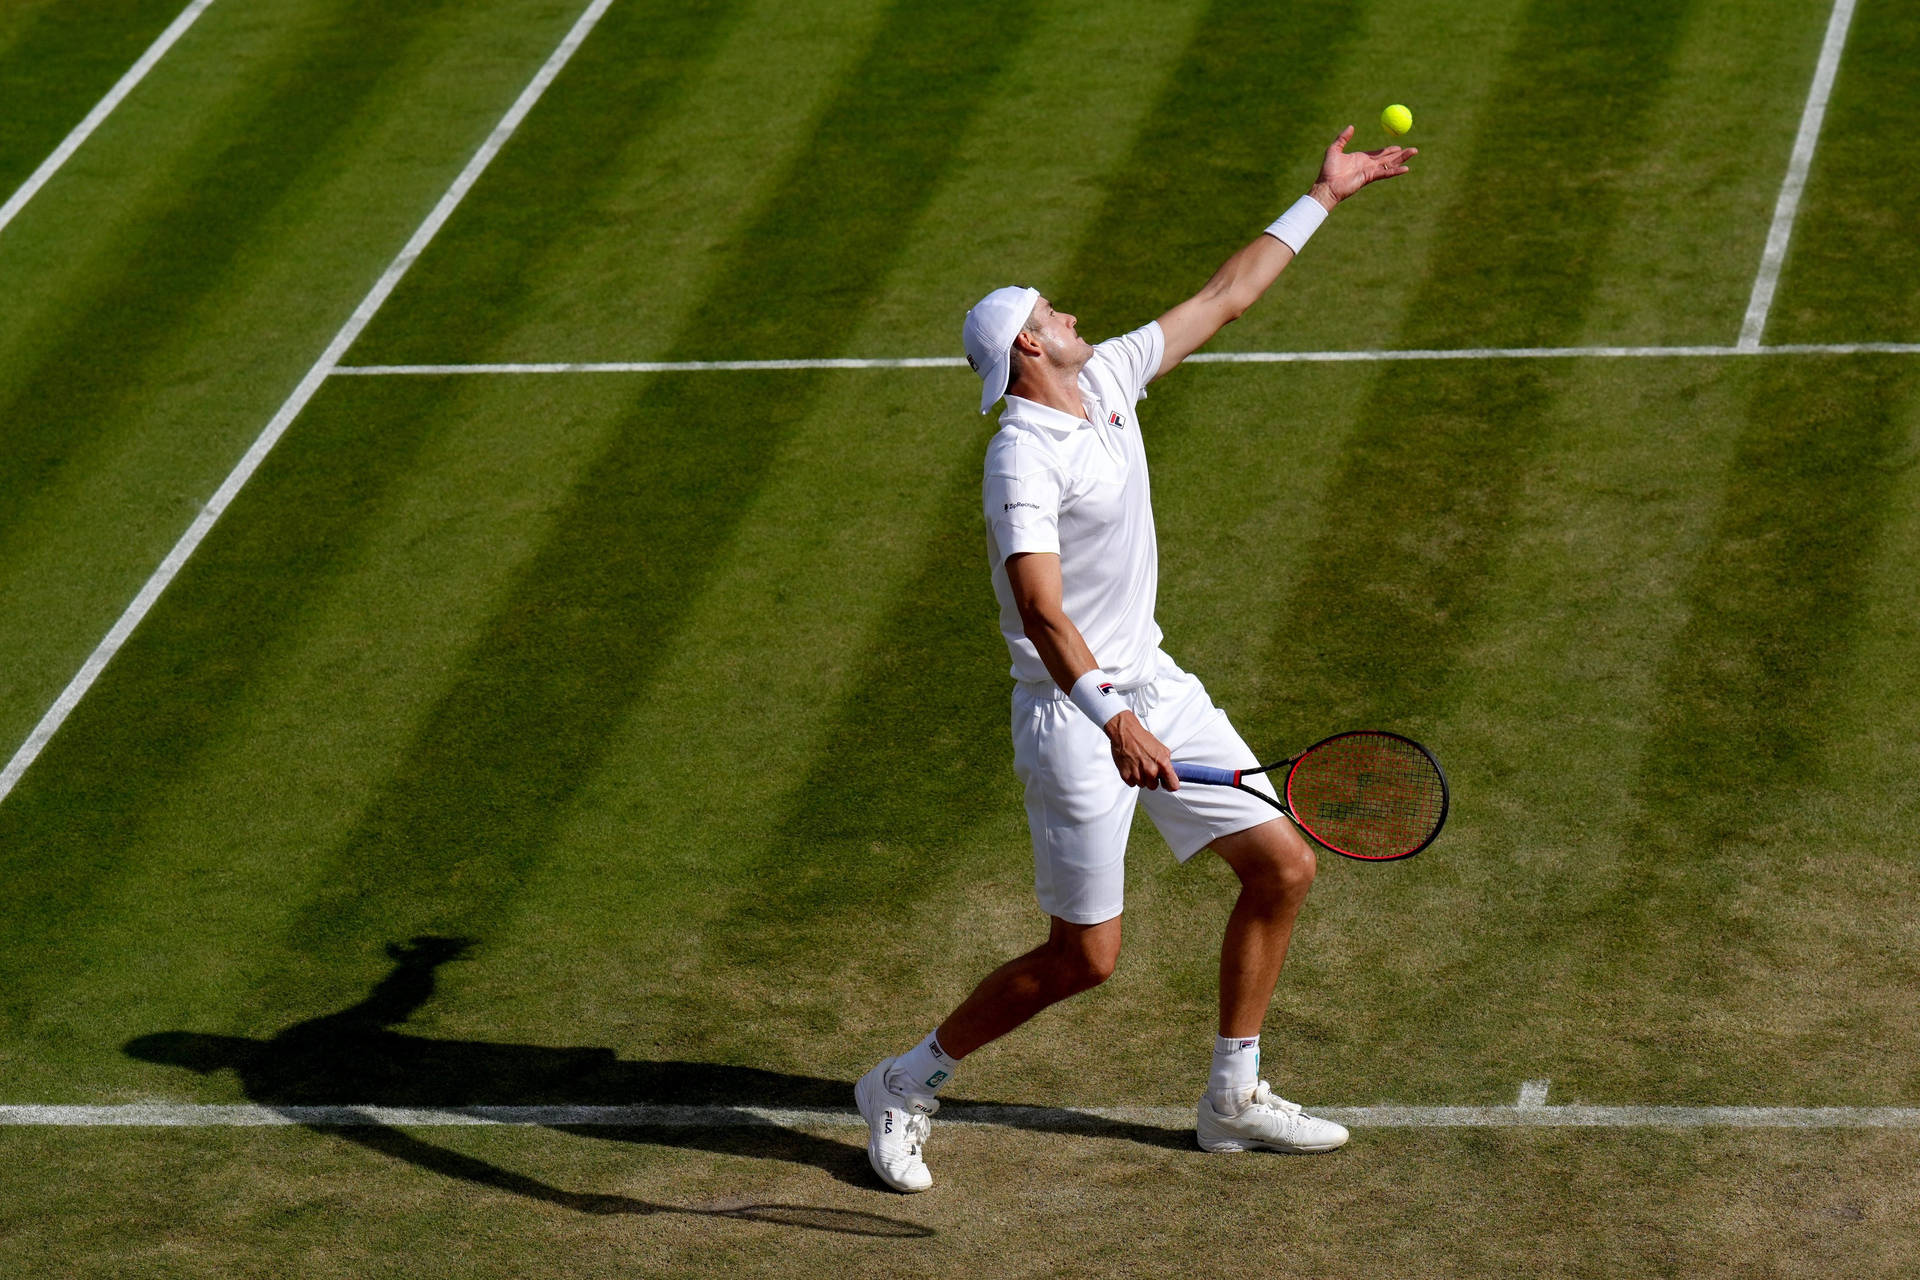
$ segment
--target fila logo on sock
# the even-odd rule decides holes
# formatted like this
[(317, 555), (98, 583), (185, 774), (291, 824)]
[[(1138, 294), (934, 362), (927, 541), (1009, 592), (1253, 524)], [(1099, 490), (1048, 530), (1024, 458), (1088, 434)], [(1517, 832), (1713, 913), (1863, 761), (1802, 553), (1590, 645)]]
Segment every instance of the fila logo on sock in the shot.
[(1243, 1051), (1247, 1049), (1257, 1047), (1258, 1043), (1258, 1038), (1248, 1039), (1238, 1041), (1235, 1047), (1236, 1052)]

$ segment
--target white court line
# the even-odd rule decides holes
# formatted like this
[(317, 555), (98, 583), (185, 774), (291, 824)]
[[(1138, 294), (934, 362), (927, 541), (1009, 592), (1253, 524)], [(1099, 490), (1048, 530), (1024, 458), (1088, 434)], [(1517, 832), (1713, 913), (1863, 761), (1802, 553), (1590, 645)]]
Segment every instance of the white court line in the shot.
[(229, 475), (0, 773), (0, 800), (4, 800), (227, 509), (397, 285), (598, 22), (613, 0), (593, 0), (399, 253), (370, 290)]
[[(419, 1127), (528, 1126), (694, 1128), (771, 1126), (857, 1128), (865, 1122), (852, 1109), (648, 1105), (481, 1106), (436, 1108), (379, 1106), (139, 1103), (115, 1105), (0, 1105), (0, 1127), (181, 1127), (370, 1126)], [(1382, 1106), (1316, 1108), (1314, 1113), (1352, 1127), (1407, 1128), (1707, 1128), (1825, 1129), (1830, 1128), (1920, 1129), (1920, 1107), (1604, 1106)], [(939, 1123), (1068, 1131), (1134, 1126), (1182, 1130), (1193, 1125), (1193, 1107), (1122, 1107), (1077, 1109), (1009, 1106), (972, 1106), (956, 1102), (941, 1110)]]
[(0, 208), (0, 232), (4, 229), (25, 206), (144, 78), (159, 60), (214, 1), (210, 0), (192, 0), (185, 10), (168, 26), (135, 63)]
[(1766, 323), (1831, 92), (1856, 0), (1836, 0), (1811, 84), (1791, 156), (1788, 171), (1780, 189), (1773, 218), (1738, 341), (1742, 349), (1757, 349)]
[[(1618, 346), (1200, 353), (1187, 357), (1186, 363), (1239, 364), (1590, 358), (1707, 358), (1796, 355), (1920, 354), (1920, 343), (1865, 342), (1760, 346)], [(707, 361), (546, 362), (339, 366), (332, 371), (335, 376), (430, 376), (785, 371), (961, 368), (967, 363), (960, 357), (878, 357)]]

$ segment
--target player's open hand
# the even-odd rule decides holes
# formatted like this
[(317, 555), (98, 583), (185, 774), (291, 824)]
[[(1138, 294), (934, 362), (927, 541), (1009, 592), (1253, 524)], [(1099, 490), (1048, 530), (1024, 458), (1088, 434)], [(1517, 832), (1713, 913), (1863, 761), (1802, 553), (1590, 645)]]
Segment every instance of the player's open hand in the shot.
[(1169, 751), (1142, 723), (1132, 711), (1126, 710), (1113, 717), (1106, 727), (1115, 765), (1127, 785), (1155, 789), (1162, 786), (1169, 791), (1178, 790), (1180, 785)]
[(1370, 152), (1348, 153), (1345, 149), (1355, 133), (1351, 124), (1329, 146), (1312, 193), (1330, 208), (1372, 182), (1409, 172), (1408, 161), (1419, 152), (1416, 148), (1389, 146)]

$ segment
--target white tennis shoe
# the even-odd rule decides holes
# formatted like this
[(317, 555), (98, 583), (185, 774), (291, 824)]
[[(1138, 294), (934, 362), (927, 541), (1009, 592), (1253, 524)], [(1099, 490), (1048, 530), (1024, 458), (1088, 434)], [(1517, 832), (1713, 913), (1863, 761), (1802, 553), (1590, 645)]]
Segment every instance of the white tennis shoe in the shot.
[(1197, 1142), (1203, 1150), (1216, 1153), (1263, 1149), (1299, 1154), (1319, 1153), (1333, 1150), (1348, 1142), (1349, 1131), (1340, 1124), (1305, 1114), (1300, 1106), (1274, 1094), (1266, 1081), (1259, 1081), (1249, 1105), (1237, 1115), (1227, 1116), (1216, 1111), (1209, 1095), (1203, 1095), (1197, 1109)]
[(855, 1089), (856, 1105), (869, 1126), (868, 1156), (873, 1169), (885, 1184), (901, 1193), (928, 1190), (933, 1180), (921, 1153), (930, 1134), (930, 1117), (940, 1106), (935, 1097), (911, 1097), (892, 1093), (885, 1080), (896, 1059), (884, 1059), (857, 1082)]

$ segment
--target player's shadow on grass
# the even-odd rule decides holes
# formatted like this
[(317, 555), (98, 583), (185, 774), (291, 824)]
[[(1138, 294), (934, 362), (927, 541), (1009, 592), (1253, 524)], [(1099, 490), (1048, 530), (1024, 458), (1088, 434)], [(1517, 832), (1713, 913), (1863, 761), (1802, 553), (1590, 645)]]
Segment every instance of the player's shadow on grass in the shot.
[[(711, 1063), (621, 1060), (611, 1048), (547, 1046), (429, 1038), (396, 1030), (433, 995), (437, 967), (464, 954), (470, 941), (424, 936), (387, 949), (396, 966), (362, 1001), (342, 1011), (295, 1024), (267, 1040), (173, 1030), (139, 1037), (124, 1046), (130, 1057), (206, 1073), (234, 1070), (248, 1098), (267, 1107), (657, 1106), (710, 1110), (709, 1121), (627, 1127), (550, 1125), (554, 1128), (604, 1138), (810, 1164), (851, 1185), (876, 1186), (862, 1145), (764, 1123), (742, 1107), (821, 1112), (824, 1117), (843, 1115), (851, 1101), (851, 1082)], [(567, 1191), (369, 1120), (317, 1123), (311, 1126), (436, 1173), (584, 1212), (611, 1214), (685, 1213), (754, 1220), (862, 1235), (921, 1236), (931, 1229), (893, 1218), (797, 1205), (746, 1204), (692, 1210), (619, 1196)], [(1124, 1138), (1160, 1146), (1188, 1147), (1191, 1133), (1036, 1108), (998, 1108), (978, 1102), (950, 1108), (1014, 1127)]]

